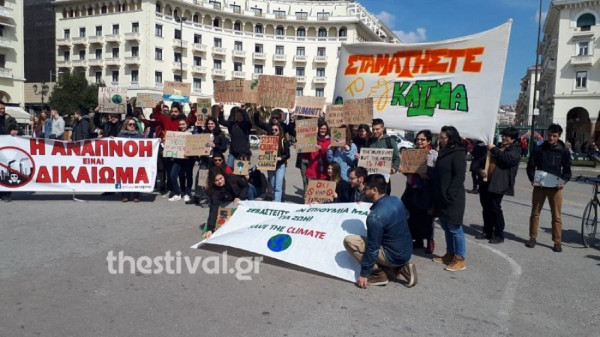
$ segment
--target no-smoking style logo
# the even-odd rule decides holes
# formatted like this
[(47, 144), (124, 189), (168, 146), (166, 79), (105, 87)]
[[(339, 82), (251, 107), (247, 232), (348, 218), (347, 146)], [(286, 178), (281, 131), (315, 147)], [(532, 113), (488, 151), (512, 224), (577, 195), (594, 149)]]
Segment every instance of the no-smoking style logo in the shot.
[(21, 149), (16, 147), (4, 147), (0, 149), (0, 186), (4, 187), (13, 188), (24, 186), (32, 180), (35, 172), (35, 164), (32, 157), (28, 153)]

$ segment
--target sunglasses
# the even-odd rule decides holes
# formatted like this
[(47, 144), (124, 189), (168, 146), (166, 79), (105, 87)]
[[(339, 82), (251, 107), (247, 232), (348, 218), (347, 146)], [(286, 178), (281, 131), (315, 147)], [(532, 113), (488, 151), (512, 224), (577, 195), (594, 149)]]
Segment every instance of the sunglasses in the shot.
[(135, 123), (128, 123), (127, 126), (135, 126)]

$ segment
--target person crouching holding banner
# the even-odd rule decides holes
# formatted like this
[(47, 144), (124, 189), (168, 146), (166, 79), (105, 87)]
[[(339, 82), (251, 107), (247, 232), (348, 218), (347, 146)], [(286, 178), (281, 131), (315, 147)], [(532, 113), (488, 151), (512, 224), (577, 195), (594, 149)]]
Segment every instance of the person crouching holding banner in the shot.
[(410, 263), (412, 252), (412, 240), (407, 222), (407, 211), (400, 199), (395, 196), (386, 196), (387, 182), (382, 174), (371, 174), (364, 180), (365, 192), (368, 199), (373, 202), (366, 220), (367, 238), (357, 235), (350, 235), (345, 237), (344, 246), (355, 258), (361, 262), (361, 270), (357, 283), (360, 288), (365, 288), (369, 285), (386, 285), (388, 281), (387, 273), (391, 273), (397, 280), (401, 276), (405, 278), (407, 287), (411, 287), (417, 284), (417, 276), (415, 264)]

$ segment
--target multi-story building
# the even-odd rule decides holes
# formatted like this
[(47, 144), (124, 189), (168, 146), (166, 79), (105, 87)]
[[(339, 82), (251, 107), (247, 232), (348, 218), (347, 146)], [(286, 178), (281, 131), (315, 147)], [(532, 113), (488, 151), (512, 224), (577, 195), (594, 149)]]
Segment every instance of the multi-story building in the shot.
[(23, 100), (24, 84), (25, 79), (24, 74), (24, 54), (23, 31), (23, 2), (19, 0), (0, 0), (0, 100), (10, 103), (22, 104)]
[(353, 1), (328, 1), (204, 0), (151, 0), (105, 1), (55, 0), (54, 5), (56, 18), (57, 72), (72, 71), (84, 71), (90, 81), (129, 88), (130, 97), (139, 92), (160, 92), (164, 81), (182, 81), (192, 83), (193, 96), (207, 97), (213, 94), (213, 81), (236, 79), (257, 79), (260, 74), (295, 76), (298, 81), (297, 94), (309, 96), (324, 96), (332, 100), (341, 42), (382, 41), (395, 43), (399, 42), (392, 32), (361, 5)]
[[(526, 75), (521, 80), (521, 90), (517, 101), (515, 110), (516, 112), (515, 121), (515, 125), (520, 126), (531, 126), (534, 104), (533, 104), (535, 85), (535, 65), (527, 68)], [(540, 125), (538, 120), (536, 124)], [(539, 69), (538, 71), (538, 79), (539, 77)], [(535, 96), (539, 98), (539, 95)]]
[(26, 82), (53, 82), (55, 79), (55, 62), (56, 58), (55, 35), (55, 20), (54, 9), (52, 4), (53, 0), (24, 0), (24, 16), (25, 20), (28, 24), (24, 26), (25, 70)]
[(544, 35), (539, 51), (542, 57), (539, 91), (540, 95), (539, 104), (541, 121), (545, 119), (562, 125), (565, 130), (563, 137), (572, 144), (574, 151), (581, 151), (586, 143), (599, 140), (600, 130), (596, 125), (600, 108), (600, 70), (597, 66), (600, 55), (600, 2), (591, 0), (553, 0), (548, 11), (543, 31)]

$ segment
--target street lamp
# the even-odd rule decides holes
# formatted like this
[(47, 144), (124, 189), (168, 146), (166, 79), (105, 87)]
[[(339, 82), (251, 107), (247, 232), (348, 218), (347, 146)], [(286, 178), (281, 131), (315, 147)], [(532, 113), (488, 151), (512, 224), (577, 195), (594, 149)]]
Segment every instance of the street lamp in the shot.
[(187, 20), (187, 18), (185, 17), (176, 17), (175, 20), (180, 23), (180, 55), (181, 53), (180, 60), (180, 70), (181, 80), (183, 83), (183, 22)]
[(44, 110), (44, 96), (48, 94), (49, 88), (49, 87), (45, 82), (41, 82), (41, 86), (39, 88), (37, 84), (34, 84), (33, 86), (33, 90), (35, 95), (41, 95), (41, 109)]
[(533, 106), (531, 124), (530, 132), (529, 153), (531, 154), (534, 148), (534, 144), (535, 122), (535, 111), (538, 104), (537, 100), (537, 96), (539, 88), (539, 81), (538, 74), (539, 60), (540, 38), (541, 29), (542, 21), (542, 0), (539, 0), (538, 24), (537, 41), (535, 52), (536, 58), (535, 63), (534, 78), (535, 82), (534, 85), (533, 102)]

